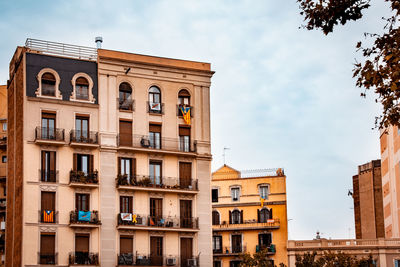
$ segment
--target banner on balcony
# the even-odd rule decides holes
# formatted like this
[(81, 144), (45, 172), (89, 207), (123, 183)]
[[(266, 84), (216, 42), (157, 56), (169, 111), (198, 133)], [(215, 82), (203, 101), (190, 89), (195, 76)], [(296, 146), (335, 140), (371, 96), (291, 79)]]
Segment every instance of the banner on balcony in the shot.
[(91, 218), (91, 211), (79, 211), (78, 214), (78, 221), (90, 222)]
[(132, 221), (132, 214), (130, 213), (121, 213), (121, 219), (124, 221)]
[(183, 118), (186, 124), (189, 125), (191, 124), (191, 117), (190, 113), (191, 109), (190, 107), (183, 107), (183, 106), (180, 108), (183, 116)]
[(158, 103), (150, 102), (150, 109), (153, 110), (157, 111), (161, 111), (161, 103)]
[(260, 201), (261, 209), (264, 205), (265, 199), (261, 197), (260, 198)]
[(43, 213), (43, 221), (46, 222), (53, 223), (54, 221), (54, 211), (46, 210), (44, 210)]

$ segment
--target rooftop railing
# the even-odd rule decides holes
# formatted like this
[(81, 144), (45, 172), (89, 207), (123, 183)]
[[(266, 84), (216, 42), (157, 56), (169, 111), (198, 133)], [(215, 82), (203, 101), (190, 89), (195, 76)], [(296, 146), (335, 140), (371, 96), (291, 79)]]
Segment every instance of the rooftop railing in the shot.
[(41, 40), (28, 38), (25, 43), (25, 47), (29, 48), (29, 49), (38, 51), (44, 54), (61, 56), (70, 57), (78, 59), (81, 59), (95, 61), (97, 60), (97, 50), (96, 48), (73, 45), (55, 42)]
[(267, 177), (275, 177), (284, 176), (284, 169), (282, 168), (272, 168), (268, 169), (261, 169), (234, 171), (236, 170), (222, 171), (213, 173), (212, 176), (213, 179), (224, 179), (228, 178), (232, 179), (239, 178), (246, 178)]

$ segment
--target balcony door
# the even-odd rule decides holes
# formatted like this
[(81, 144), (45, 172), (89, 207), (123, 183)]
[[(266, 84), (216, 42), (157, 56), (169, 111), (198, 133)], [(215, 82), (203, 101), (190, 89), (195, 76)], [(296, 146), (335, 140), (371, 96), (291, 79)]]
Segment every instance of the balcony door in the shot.
[(87, 234), (76, 234), (75, 239), (75, 264), (83, 264), (81, 265), (87, 264), (87, 263), (89, 260), (89, 235)]
[(151, 265), (156, 266), (162, 266), (163, 264), (163, 237), (157, 237), (153, 236), (151, 237), (150, 238), (150, 251)]
[(270, 246), (272, 242), (272, 237), (271, 233), (263, 233), (258, 235), (258, 241), (260, 249), (262, 249), (266, 248)]
[(191, 228), (193, 227), (192, 222), (192, 201), (190, 200), (180, 200), (180, 213), (181, 227), (184, 228)]
[(89, 138), (89, 119), (88, 117), (78, 116), (76, 117), (75, 128), (76, 132), (75, 135), (76, 141), (81, 142), (88, 142)]
[(181, 257), (181, 267), (189, 267), (188, 260), (193, 258), (192, 249), (193, 249), (192, 238), (182, 238), (180, 239), (181, 243), (180, 253)]
[(180, 188), (188, 188), (191, 183), (192, 164), (188, 162), (179, 162), (179, 180)]
[(119, 145), (122, 146), (132, 146), (132, 122), (130, 121), (120, 121), (119, 124)]
[(86, 177), (88, 174), (93, 172), (94, 162), (94, 156), (93, 155), (85, 154), (78, 154), (74, 153), (73, 157), (73, 170), (79, 172), (83, 172)]
[(157, 225), (162, 218), (163, 213), (162, 212), (162, 199), (152, 198), (150, 198), (150, 220), (149, 222), (150, 226), (154, 226)]
[(46, 182), (56, 182), (56, 152), (54, 151), (42, 151), (41, 175), (41, 181)]
[(161, 149), (161, 125), (155, 124), (150, 124), (149, 127), (149, 138), (150, 148), (159, 149)]
[(232, 244), (232, 253), (241, 253), (242, 251), (242, 236), (240, 235), (233, 235), (231, 236)]
[(48, 223), (54, 223), (55, 221), (55, 192), (41, 192), (41, 222)]
[(55, 234), (53, 233), (42, 233), (40, 236), (40, 264), (55, 264)]
[(89, 211), (90, 209), (90, 194), (76, 194), (76, 210), (79, 211)]
[(56, 114), (52, 113), (42, 113), (42, 126), (41, 137), (42, 139), (55, 140), (56, 138)]
[(158, 161), (150, 161), (149, 166), (149, 177), (153, 185), (161, 185), (162, 183), (162, 162)]

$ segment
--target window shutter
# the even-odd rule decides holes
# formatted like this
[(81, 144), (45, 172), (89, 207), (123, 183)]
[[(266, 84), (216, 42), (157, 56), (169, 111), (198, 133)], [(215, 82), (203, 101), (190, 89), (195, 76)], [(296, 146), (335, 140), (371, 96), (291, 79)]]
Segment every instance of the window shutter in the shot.
[(46, 152), (45, 151), (41, 151), (42, 163), (41, 169), (44, 170), (45, 170), (45, 165), (46, 167), (45, 162), (45, 154)]
[(232, 224), (232, 213), (233, 212), (229, 211), (229, 224)]
[(41, 234), (40, 249), (40, 253), (43, 255), (54, 255), (55, 251), (55, 235), (53, 234)]
[(243, 210), (241, 210), (240, 213), (240, 223), (243, 223)]
[(132, 173), (133, 177), (136, 177), (136, 168), (137, 170), (136, 165), (136, 159), (134, 158), (132, 159), (131, 170), (131, 175)]
[(261, 210), (257, 209), (257, 222), (260, 223), (260, 211)]
[(121, 174), (121, 157), (118, 157), (118, 174)]
[(149, 132), (156, 132), (161, 133), (161, 125), (155, 124), (150, 124), (149, 127)]
[(73, 155), (73, 170), (76, 171), (77, 169), (77, 155), (75, 152)]
[(190, 136), (190, 127), (179, 127), (179, 136)]
[(93, 172), (94, 168), (94, 155), (89, 155), (90, 160), (90, 164), (89, 162), (90, 166), (89, 171), (92, 172)]
[(120, 253), (122, 254), (129, 253), (133, 253), (133, 238), (131, 237), (125, 237), (121, 236), (120, 239)]
[(87, 235), (76, 235), (75, 240), (75, 251), (78, 252), (89, 252), (89, 236)]
[(56, 168), (56, 152), (52, 151), (51, 153), (50, 151), (50, 171), (51, 171), (55, 172)]
[(273, 219), (272, 211), (272, 207), (269, 211), (269, 219)]

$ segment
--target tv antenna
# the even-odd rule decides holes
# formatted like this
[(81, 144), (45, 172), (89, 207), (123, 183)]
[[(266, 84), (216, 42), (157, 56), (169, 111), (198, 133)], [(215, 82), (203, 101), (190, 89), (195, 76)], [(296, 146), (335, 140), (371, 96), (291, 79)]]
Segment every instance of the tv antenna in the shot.
[(224, 166), (226, 162), (226, 150), (230, 150), (230, 148), (226, 147), (224, 147), (223, 150), (223, 156)]

